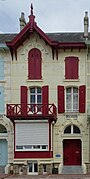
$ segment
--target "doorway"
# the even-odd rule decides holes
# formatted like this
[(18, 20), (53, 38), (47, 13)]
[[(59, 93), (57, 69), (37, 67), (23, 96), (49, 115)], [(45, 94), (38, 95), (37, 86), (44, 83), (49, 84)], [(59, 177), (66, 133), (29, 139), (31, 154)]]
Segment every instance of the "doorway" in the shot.
[(63, 142), (63, 165), (81, 165), (82, 161), (81, 150), (82, 146), (81, 148), (81, 140), (79, 139), (65, 139)]

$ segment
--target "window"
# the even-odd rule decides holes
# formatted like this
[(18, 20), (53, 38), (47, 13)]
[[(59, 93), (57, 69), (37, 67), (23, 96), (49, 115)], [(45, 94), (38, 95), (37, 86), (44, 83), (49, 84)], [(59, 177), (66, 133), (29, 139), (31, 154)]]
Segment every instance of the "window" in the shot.
[[(41, 87), (31, 87), (30, 90), (30, 104), (32, 104), (31, 107), (33, 113), (34, 112), (41, 112), (42, 111), (40, 103), (41, 105), (42, 101), (42, 91)], [(35, 104), (37, 105), (32, 105)]]
[(66, 127), (64, 131), (64, 134), (80, 134), (80, 129), (75, 125), (70, 125)]
[(79, 111), (78, 110), (78, 88), (74, 87), (70, 87), (66, 88), (66, 111), (75, 112)]
[(78, 79), (78, 60), (79, 62), (78, 57), (69, 56), (71, 57), (66, 57), (65, 60), (65, 78), (68, 79)]
[(42, 112), (44, 114), (48, 114), (48, 110), (49, 98), (49, 86), (42, 86), (42, 88), (40, 87), (29, 87), (29, 91), (27, 87), (28, 86), (21, 86), (20, 89), (20, 95), (21, 107), (21, 111), (22, 115), (26, 115), (27, 113), (30, 114), (38, 114), (38, 112), (40, 113)]
[[(57, 91), (57, 95), (58, 101), (57, 99), (58, 105), (58, 113), (64, 113), (66, 109), (66, 112), (75, 112), (79, 111), (81, 113), (85, 113), (86, 109), (86, 86), (84, 85), (79, 86), (78, 88), (76, 87), (67, 87), (65, 91), (65, 87), (63, 86), (58, 85)], [(66, 92), (66, 96), (65, 94)]]
[(37, 173), (38, 171), (38, 165), (35, 161), (35, 163), (33, 162), (34, 163), (29, 163), (28, 166), (28, 172), (31, 173)]
[(43, 173), (46, 173), (47, 171), (46, 164), (43, 164)]
[(28, 54), (28, 78), (31, 79), (41, 79), (42, 78), (41, 75), (41, 64), (42, 66), (41, 60), (42, 62), (41, 57), (41, 51), (39, 49), (35, 48), (34, 48), (30, 50)]
[(41, 87), (31, 87), (30, 90), (30, 103), (33, 104), (41, 104), (42, 102), (42, 92)]
[(37, 122), (33, 123), (33, 121), (31, 122), (26, 122), (28, 123), (20, 122), (19, 124), (19, 122), (15, 124), (15, 147), (16, 151), (48, 151), (48, 146), (49, 148), (48, 144), (49, 134), (49, 126), (48, 122)]
[(7, 133), (7, 131), (5, 127), (1, 124), (0, 125), (0, 133)]

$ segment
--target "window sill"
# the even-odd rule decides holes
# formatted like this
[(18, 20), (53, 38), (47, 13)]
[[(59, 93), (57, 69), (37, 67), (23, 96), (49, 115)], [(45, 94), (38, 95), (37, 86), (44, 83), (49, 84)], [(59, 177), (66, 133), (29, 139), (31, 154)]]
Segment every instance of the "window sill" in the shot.
[(63, 79), (64, 82), (79, 82), (81, 80), (79, 79)]
[(73, 137), (71, 136), (75, 137), (77, 136), (78, 137), (82, 137), (82, 134), (75, 133), (73, 134), (63, 134), (60, 136), (65, 137)]
[(25, 81), (30, 82), (42, 82), (44, 80), (42, 79), (28, 79)]
[(23, 152), (29, 152), (27, 151), (32, 152), (37, 152), (35, 151), (40, 152), (47, 152), (49, 150), (47, 149), (33, 149), (29, 150), (25, 149), (17, 149), (14, 151), (19, 152), (19, 151), (21, 152), (25, 151)]
[(0, 80), (0, 83), (5, 83), (7, 81), (5, 80)]

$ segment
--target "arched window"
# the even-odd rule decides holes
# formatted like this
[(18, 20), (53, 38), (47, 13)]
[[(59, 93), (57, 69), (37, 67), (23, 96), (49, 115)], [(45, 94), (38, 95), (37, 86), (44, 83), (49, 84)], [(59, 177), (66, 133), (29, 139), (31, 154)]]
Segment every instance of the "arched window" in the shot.
[(64, 134), (80, 134), (81, 133), (79, 128), (75, 125), (70, 125), (66, 127), (64, 131)]
[(65, 78), (68, 79), (78, 79), (78, 61), (79, 61), (78, 57), (77, 57), (69, 56), (71, 57), (66, 57), (65, 60)]
[(7, 131), (5, 127), (1, 124), (0, 125), (0, 133), (7, 133)]
[(41, 56), (41, 51), (39, 49), (35, 48), (34, 48), (30, 50), (28, 54), (28, 78), (31, 79), (41, 79), (42, 77), (41, 72), (42, 65), (41, 61), (42, 63)]

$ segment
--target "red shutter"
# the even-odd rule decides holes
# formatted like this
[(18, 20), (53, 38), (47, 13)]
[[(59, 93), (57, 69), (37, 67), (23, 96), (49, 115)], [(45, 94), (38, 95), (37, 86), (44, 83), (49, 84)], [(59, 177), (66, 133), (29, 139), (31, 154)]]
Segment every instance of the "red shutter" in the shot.
[(25, 116), (27, 113), (27, 87), (25, 86), (21, 86), (21, 114)]
[(65, 109), (64, 98), (64, 86), (58, 86), (58, 113), (64, 113)]
[(87, 86), (83, 85), (79, 87), (79, 112), (81, 113), (85, 113), (86, 99), (86, 87)]
[(67, 79), (71, 79), (72, 75), (72, 69), (71, 62), (71, 58), (67, 57), (65, 59), (65, 78)]
[(41, 61), (41, 51), (38, 49), (34, 48), (31, 50), (30, 51), (28, 55), (28, 78), (31, 79), (41, 79), (41, 64), (42, 66)]
[(35, 79), (35, 50), (33, 48), (28, 54), (28, 78), (31, 79)]
[(77, 57), (72, 57), (72, 79), (78, 79), (78, 61), (79, 61)]
[(43, 104), (42, 113), (44, 114), (48, 114), (48, 109), (49, 95), (49, 87), (47, 86), (43, 86), (42, 89), (42, 106)]
[(35, 73), (36, 79), (41, 79), (41, 54), (40, 50), (36, 49), (36, 61), (35, 66), (36, 64), (35, 68), (36, 72), (35, 71), (36, 75)]
[(78, 79), (78, 57), (74, 57), (73, 56), (69, 57), (66, 57), (65, 60), (65, 78), (68, 79)]

